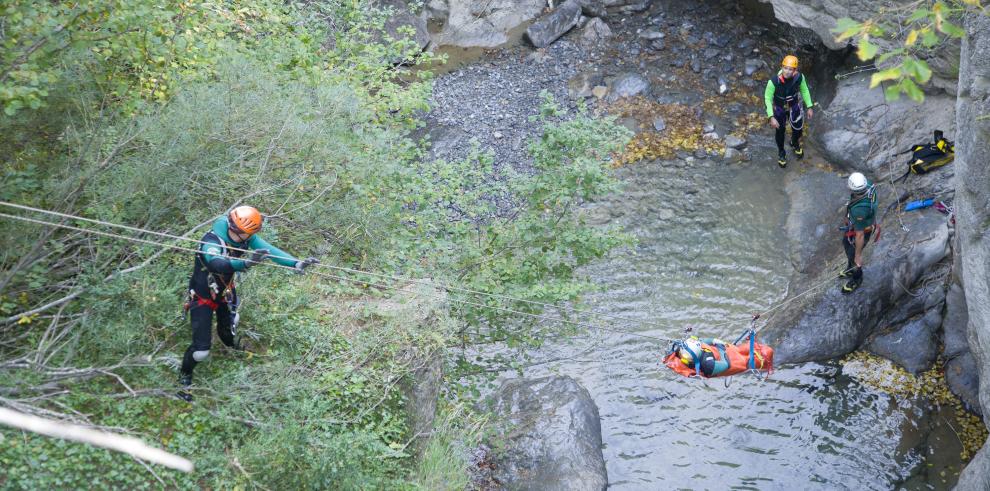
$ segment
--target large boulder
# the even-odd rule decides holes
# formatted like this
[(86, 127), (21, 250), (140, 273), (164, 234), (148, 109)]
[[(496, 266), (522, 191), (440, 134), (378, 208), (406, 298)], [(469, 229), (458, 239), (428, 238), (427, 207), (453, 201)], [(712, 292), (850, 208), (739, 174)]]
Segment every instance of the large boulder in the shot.
[(944, 94), (928, 95), (922, 105), (905, 98), (891, 102), (886, 101), (881, 87), (869, 89), (869, 73), (845, 78), (837, 84), (835, 96), (825, 111), (820, 111), (813, 122), (812, 136), (819, 141), (826, 157), (832, 162), (851, 170), (861, 171), (876, 177), (892, 174), (899, 177), (907, 168), (906, 163), (908, 159), (902, 152), (915, 143), (931, 141), (933, 129), (942, 129), (949, 138), (956, 134), (954, 98)]
[(937, 355), (936, 333), (941, 320), (941, 313), (939, 309), (932, 309), (919, 318), (910, 321), (892, 332), (878, 335), (866, 346), (870, 351), (899, 365), (909, 372), (916, 375), (932, 367)]
[[(938, 263), (947, 257), (949, 233), (945, 217), (933, 210), (903, 216), (904, 229), (898, 226), (886, 226), (880, 241), (869, 244), (864, 252), (864, 283), (855, 293), (847, 295), (840, 292), (840, 281), (834, 278), (838, 267), (799, 277), (792, 282), (791, 291), (805, 293), (791, 301), (769, 320), (763, 335), (769, 344), (775, 346), (777, 363), (791, 363), (828, 360), (848, 353), (860, 347), (875, 330), (888, 311), (912, 292), (908, 290)], [(841, 252), (840, 233), (834, 232), (825, 238), (825, 246), (832, 248), (833, 265), (845, 265), (845, 254)]]
[(601, 449), (602, 445), (601, 429), (598, 409), (587, 390), (570, 377), (553, 376), (536, 379), (515, 379), (504, 382), (491, 400), (491, 408), (496, 418), (505, 427), (499, 428), (501, 441), (497, 446), (494, 478), (504, 489), (554, 491), (599, 491), (607, 488), (607, 474)]
[[(990, 147), (990, 119), (986, 118), (990, 111), (990, 17), (972, 14), (965, 21), (967, 37), (963, 40), (957, 106), (957, 127), (963, 130), (957, 135), (956, 156), (956, 205), (959, 254), (962, 259), (961, 277), (966, 297), (970, 345), (978, 370), (980, 389), (980, 404), (985, 415), (990, 407), (990, 304), (987, 300), (990, 296), (990, 241), (986, 237), (990, 220)], [(961, 474), (957, 489), (965, 490), (990, 489), (990, 449), (985, 445)]]
[(387, 8), (391, 13), (384, 25), (385, 34), (394, 40), (410, 39), (421, 49), (425, 48), (430, 42), (430, 35), (427, 29), (426, 19), (422, 16), (415, 15), (405, 0), (377, 0), (377, 6)]
[(442, 29), (432, 37), (434, 44), (467, 47), (496, 47), (509, 41), (508, 34), (511, 30), (540, 15), (546, 5), (546, 0), (488, 0), (483, 2), (472, 0), (448, 0), (442, 3), (435, 0), (430, 2), (432, 12), (442, 16), (445, 11), (447, 17), (439, 19), (444, 23)]
[(567, 0), (552, 11), (535, 22), (527, 28), (526, 33), (527, 38), (536, 48), (543, 48), (550, 45), (554, 41), (562, 36), (576, 25), (581, 17), (581, 6), (573, 0)]

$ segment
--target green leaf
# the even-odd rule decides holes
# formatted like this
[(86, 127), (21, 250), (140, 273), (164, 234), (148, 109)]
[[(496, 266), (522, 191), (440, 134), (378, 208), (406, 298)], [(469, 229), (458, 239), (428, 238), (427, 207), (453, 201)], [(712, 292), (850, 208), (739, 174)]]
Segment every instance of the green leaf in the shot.
[(906, 78), (901, 81), (904, 91), (913, 101), (918, 102), (922, 102), (924, 99), (924, 92), (910, 79)]
[(922, 8), (920, 9), (916, 9), (911, 15), (904, 23), (911, 23), (919, 20), (924, 18), (928, 18), (932, 13), (927, 9)]
[(902, 66), (895, 66), (873, 74), (870, 83), (870, 89), (874, 88), (882, 82), (899, 78), (902, 76)]
[(878, 50), (878, 47), (870, 42), (868, 35), (864, 35), (860, 41), (857, 53), (858, 58), (862, 61), (868, 61), (875, 57)]
[(939, 28), (940, 31), (954, 38), (961, 38), (965, 35), (965, 31), (961, 28), (950, 22), (946, 20), (943, 20)]
[(938, 42), (938, 37), (930, 27), (922, 30), (922, 42), (925, 47), (931, 47), (935, 46)]
[(902, 90), (902, 85), (900, 83), (887, 86), (884, 91), (885, 95), (885, 99), (889, 102), (895, 101), (899, 99), (899, 96)]
[(905, 48), (899, 48), (894, 50), (881, 54), (876, 61), (877, 64), (881, 64), (885, 62), (891, 58), (895, 56), (901, 55), (905, 53)]
[(835, 40), (839, 42), (852, 37), (859, 33), (862, 27), (862, 24), (850, 18), (839, 18), (836, 23), (836, 27), (829, 31), (836, 34)]
[(914, 65), (914, 74), (915, 78), (919, 83), (923, 84), (928, 83), (932, 75), (932, 71), (926, 61), (918, 59)]

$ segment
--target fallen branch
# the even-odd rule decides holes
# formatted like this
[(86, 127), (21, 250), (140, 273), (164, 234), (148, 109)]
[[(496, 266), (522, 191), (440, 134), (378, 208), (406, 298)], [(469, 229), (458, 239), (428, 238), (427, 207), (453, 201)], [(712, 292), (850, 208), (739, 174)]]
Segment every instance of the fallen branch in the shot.
[(150, 446), (135, 438), (98, 431), (78, 425), (64, 423), (21, 413), (5, 408), (0, 408), (0, 423), (16, 428), (52, 437), (76, 441), (99, 447), (122, 452), (142, 460), (158, 464), (188, 473), (192, 472), (193, 468), (192, 462), (186, 459)]

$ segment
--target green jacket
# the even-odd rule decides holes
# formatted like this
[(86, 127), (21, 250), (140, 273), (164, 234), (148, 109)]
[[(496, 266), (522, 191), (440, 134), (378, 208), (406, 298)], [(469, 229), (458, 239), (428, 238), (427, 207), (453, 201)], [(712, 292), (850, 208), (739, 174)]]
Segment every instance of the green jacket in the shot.
[(773, 117), (774, 113), (773, 108), (775, 105), (783, 107), (786, 103), (796, 99), (799, 93), (802, 100), (806, 108), (811, 108), (813, 104), (808, 86), (805, 77), (800, 72), (790, 79), (784, 79), (780, 70), (777, 75), (769, 80), (765, 90), (764, 97), (767, 117)]
[[(213, 224), (212, 231), (215, 234), (229, 246), (238, 249), (249, 249), (253, 250), (264, 249), (269, 250), (269, 259), (282, 266), (295, 267), (297, 259), (267, 242), (257, 234), (252, 235), (246, 242), (236, 242), (231, 239), (228, 233), (228, 218), (224, 216), (217, 219)], [(234, 271), (243, 271), (247, 269), (245, 261), (241, 259), (226, 258), (222, 256), (224, 248), (219, 244), (215, 244), (208, 241), (200, 245), (200, 250), (205, 258), (206, 265), (215, 259), (227, 259)]]

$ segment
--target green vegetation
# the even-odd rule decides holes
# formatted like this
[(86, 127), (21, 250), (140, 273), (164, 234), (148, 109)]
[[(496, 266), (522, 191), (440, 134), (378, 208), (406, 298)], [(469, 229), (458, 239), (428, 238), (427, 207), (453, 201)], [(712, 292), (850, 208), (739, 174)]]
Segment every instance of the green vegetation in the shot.
[[(432, 59), (408, 40), (391, 38), (383, 32), (384, 14), (357, 0), (326, 0), (322, 2), (86, 0), (70, 3), (15, 0), (0, 7), (0, 121), (2, 166), (0, 199), (200, 239), (211, 219), (237, 203), (250, 203), (269, 215), (263, 236), (299, 256), (318, 255), (325, 264), (415, 278), (549, 303), (572, 302), (590, 286), (575, 277), (576, 269), (628, 240), (612, 231), (592, 228), (583, 222), (581, 205), (617, 189), (608, 169), (611, 154), (626, 145), (627, 131), (583, 113), (564, 116), (550, 98), (532, 114), (547, 121), (544, 133), (529, 144), (536, 171), (532, 175), (507, 172), (494, 179), (492, 155), (480, 148), (465, 162), (427, 160), (424, 145), (409, 136), (427, 102), (432, 75), (401, 68)], [(147, 465), (117, 453), (0, 428), (0, 488), (440, 489), (460, 489), (467, 481), (466, 458), (485, 421), (470, 411), (472, 386), (442, 383), (434, 436), (421, 444), (411, 428), (408, 385), (428, 360), (442, 359), (447, 378), (459, 380), (480, 361), (462, 354), (492, 343), (523, 348), (565, 329), (490, 310), (494, 306), (538, 315), (537, 305), (435, 290), (423, 285), (324, 268), (301, 278), (273, 268), (255, 268), (238, 286), (244, 302), (241, 331), (251, 345), (250, 354), (230, 352), (215, 341), (213, 358), (196, 370), (195, 405), (173, 398), (179, 357), (189, 342), (189, 328), (180, 308), (192, 262), (191, 253), (0, 218), (0, 406), (129, 433), (195, 462), (191, 476)], [(2, 212), (52, 221), (59, 220), (3, 207)], [(69, 219), (66, 225), (122, 233)], [(517, 366), (516, 357), (480, 360)]]
[[(950, 42), (965, 36), (965, 30), (958, 25), (966, 14), (986, 14), (986, 10), (979, 0), (941, 0), (933, 3), (913, 2), (901, 6), (880, 8), (875, 17), (861, 21), (848, 18), (840, 18), (832, 32), (836, 34), (836, 41), (855, 40), (857, 47), (857, 56), (862, 61), (874, 61), (879, 70), (871, 78), (870, 89), (888, 81), (884, 89), (886, 100), (897, 100), (902, 93), (918, 103), (925, 99), (921, 87), (929, 82), (933, 73), (928, 60), (953, 56), (942, 48)], [(883, 39), (885, 43), (877, 44), (876, 39)]]

